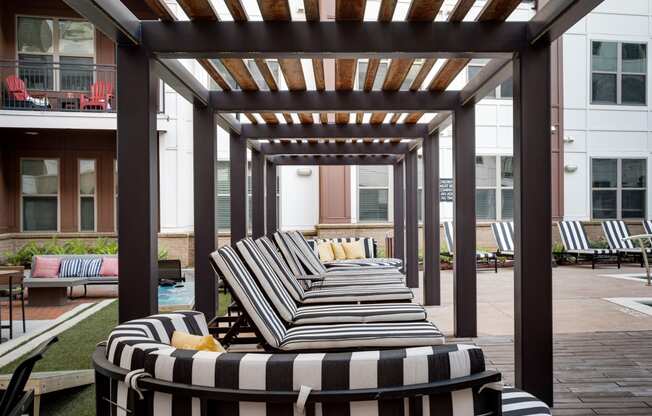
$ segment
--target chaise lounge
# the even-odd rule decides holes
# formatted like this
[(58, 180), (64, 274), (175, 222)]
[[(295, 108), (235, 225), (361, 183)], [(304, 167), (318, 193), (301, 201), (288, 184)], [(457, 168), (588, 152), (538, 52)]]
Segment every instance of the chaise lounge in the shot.
[(620, 268), (620, 254), (619, 250), (595, 248), (590, 247), (589, 241), (585, 231), (580, 221), (559, 221), (558, 226), (563, 246), (564, 246), (564, 252), (575, 255), (578, 261), (582, 259), (591, 259), (592, 269), (595, 269), (596, 264), (600, 261), (606, 261), (612, 259), (615, 255), (617, 262), (617, 267)]
[[(443, 221), (444, 231), (444, 238), (447, 248), (449, 255), (454, 256), (454, 235), (453, 222), (449, 221)], [(497, 256), (493, 253), (488, 252), (484, 251), (476, 250), (476, 260), (477, 264), (490, 265), (493, 260), (494, 265), (494, 269), (497, 273)]]

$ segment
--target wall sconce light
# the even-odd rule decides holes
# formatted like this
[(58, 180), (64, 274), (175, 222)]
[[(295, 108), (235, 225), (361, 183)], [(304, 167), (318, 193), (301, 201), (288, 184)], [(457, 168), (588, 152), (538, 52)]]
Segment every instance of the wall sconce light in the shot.
[(576, 172), (578, 168), (578, 166), (576, 165), (572, 165), (573, 164), (569, 165), (565, 165), (564, 168), (565, 172), (570, 173)]
[(296, 170), (298, 176), (307, 177), (311, 176), (312, 174), (312, 169), (310, 168), (298, 168), (297, 171)]
[(564, 142), (569, 144), (574, 142), (575, 140), (573, 136), (565, 136), (564, 138)]

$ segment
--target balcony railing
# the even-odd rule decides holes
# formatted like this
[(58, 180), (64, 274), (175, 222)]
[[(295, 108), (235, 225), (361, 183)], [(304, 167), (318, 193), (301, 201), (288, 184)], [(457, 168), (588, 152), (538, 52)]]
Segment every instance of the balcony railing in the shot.
[(0, 105), (1, 109), (22, 109), (43, 111), (115, 112), (117, 103), (116, 94), (116, 65), (96, 65), (56, 63), (42, 63), (0, 60), (0, 75), (2, 82), (2, 95)]

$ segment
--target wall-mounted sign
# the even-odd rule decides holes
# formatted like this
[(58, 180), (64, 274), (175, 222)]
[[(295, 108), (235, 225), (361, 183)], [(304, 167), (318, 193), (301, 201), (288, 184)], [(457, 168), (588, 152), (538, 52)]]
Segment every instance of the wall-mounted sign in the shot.
[(440, 202), (453, 202), (454, 195), (453, 186), (453, 178), (440, 178), (439, 188), (440, 192)]

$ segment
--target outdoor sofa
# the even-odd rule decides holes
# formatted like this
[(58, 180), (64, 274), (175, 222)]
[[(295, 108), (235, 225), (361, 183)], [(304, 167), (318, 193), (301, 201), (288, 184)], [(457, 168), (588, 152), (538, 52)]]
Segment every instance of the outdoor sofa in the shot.
[(501, 415), (508, 416), (550, 415), (550, 408), (529, 394), (507, 387), (502, 389), (500, 372), (486, 370), (483, 352), (479, 347), (455, 344), (412, 348), (406, 347), (387, 350), (374, 349), (324, 354), (301, 353), (289, 354), (213, 352), (176, 349), (170, 345), (173, 331), (181, 331), (196, 335), (208, 335), (208, 328), (203, 314), (195, 311), (156, 315), (126, 322), (114, 328), (105, 344), (99, 345), (93, 355), (96, 381), (96, 400), (98, 414), (164, 416), (245, 415), (249, 416), (322, 414), (326, 416), (343, 414), (372, 416), (409, 414), (417, 416), (435, 414), (439, 416)]
[[(101, 275), (100, 270), (104, 258), (116, 259), (116, 255), (106, 255), (84, 254), (82, 255), (37, 255), (33, 257), (29, 276), (25, 278), (23, 282), (28, 291), (30, 305), (37, 306), (59, 305), (66, 302), (69, 290), (71, 299), (75, 287), (83, 286), (84, 290), (83, 296), (87, 295), (87, 285), (118, 285), (118, 275)], [(61, 261), (56, 277), (37, 277), (33, 274), (36, 269), (36, 264), (39, 259), (57, 259)], [(88, 267), (84, 266), (91, 260), (98, 260), (100, 265), (96, 263)], [(70, 261), (64, 264), (64, 260)]]
[[(454, 229), (452, 221), (443, 221), (444, 231), (444, 240), (447, 248), (447, 252), (450, 256), (454, 256), (455, 249), (454, 238)], [(497, 263), (498, 259), (495, 253), (488, 252), (479, 250), (476, 250), (476, 260), (477, 264), (490, 265), (493, 261), (495, 273), (497, 273)]]

